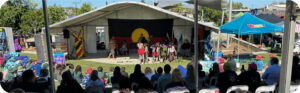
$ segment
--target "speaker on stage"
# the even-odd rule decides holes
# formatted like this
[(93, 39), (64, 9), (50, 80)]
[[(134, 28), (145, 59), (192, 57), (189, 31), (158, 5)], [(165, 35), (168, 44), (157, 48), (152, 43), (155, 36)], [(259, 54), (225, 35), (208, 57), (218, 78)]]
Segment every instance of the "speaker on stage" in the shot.
[(70, 34), (68, 29), (63, 29), (63, 35), (65, 39), (66, 39), (70, 38)]

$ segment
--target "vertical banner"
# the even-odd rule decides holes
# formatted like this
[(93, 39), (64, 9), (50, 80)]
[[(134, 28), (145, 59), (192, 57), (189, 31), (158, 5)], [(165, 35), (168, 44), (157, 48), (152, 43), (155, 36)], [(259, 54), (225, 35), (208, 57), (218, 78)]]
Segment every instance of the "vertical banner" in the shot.
[(36, 35), (35, 36), (35, 43), (37, 54), (37, 56), (39, 60), (43, 60), (43, 62), (44, 62), (48, 61), (47, 52), (46, 39), (45, 34), (38, 34)]
[(53, 58), (54, 56), (54, 63), (57, 64), (64, 64), (65, 62), (65, 60), (64, 53), (54, 53)]

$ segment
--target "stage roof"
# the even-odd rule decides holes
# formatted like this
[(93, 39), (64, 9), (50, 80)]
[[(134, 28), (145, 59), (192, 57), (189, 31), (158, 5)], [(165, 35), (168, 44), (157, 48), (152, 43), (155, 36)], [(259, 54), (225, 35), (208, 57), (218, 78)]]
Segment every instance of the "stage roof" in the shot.
[[(194, 20), (190, 18), (186, 17), (176, 13), (166, 10), (163, 9), (152, 5), (148, 5), (143, 3), (137, 2), (128, 1), (126, 2), (119, 2), (108, 5), (101, 8), (95, 9), (86, 13), (76, 16), (75, 17), (64, 20), (57, 23), (55, 23), (49, 26), (51, 28), (61, 28), (75, 26), (79, 26), (83, 24), (87, 23), (93, 20), (95, 20), (108, 15), (115, 12), (116, 11), (120, 11), (123, 9), (130, 8), (128, 7), (140, 6), (154, 10), (155, 10), (173, 17), (185, 20), (189, 22), (194, 22)], [(199, 25), (202, 25), (211, 28), (211, 30), (215, 31), (219, 31), (219, 28), (214, 26), (208, 25), (203, 22), (198, 22)], [(122, 16), (121, 14), (120, 16)]]

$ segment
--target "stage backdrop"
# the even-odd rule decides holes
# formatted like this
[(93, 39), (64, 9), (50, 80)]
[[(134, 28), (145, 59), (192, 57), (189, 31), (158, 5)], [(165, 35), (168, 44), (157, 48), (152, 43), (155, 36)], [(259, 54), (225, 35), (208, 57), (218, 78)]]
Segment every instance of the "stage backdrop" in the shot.
[[(128, 43), (126, 44), (129, 45), (133, 43), (137, 43), (137, 39), (139, 38), (142, 33), (147, 40), (148, 40), (149, 36), (153, 35), (152, 36), (152, 39), (153, 43), (160, 42), (161, 42), (166, 38), (167, 34), (171, 37), (172, 36), (173, 24), (173, 19), (163, 19), (145, 20), (141, 20), (123, 19), (108, 19), (109, 29), (109, 37), (110, 37), (114, 36), (117, 41), (118, 45), (121, 46), (121, 41), (124, 40)], [(132, 48), (134, 47), (129, 47)]]

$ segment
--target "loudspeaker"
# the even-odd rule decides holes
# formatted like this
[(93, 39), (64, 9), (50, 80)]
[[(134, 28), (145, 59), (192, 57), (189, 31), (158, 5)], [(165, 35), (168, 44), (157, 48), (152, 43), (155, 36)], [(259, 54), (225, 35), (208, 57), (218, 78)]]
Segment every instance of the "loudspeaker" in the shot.
[(69, 30), (65, 29), (63, 29), (63, 35), (65, 39), (71, 38), (70, 37), (70, 35)]

